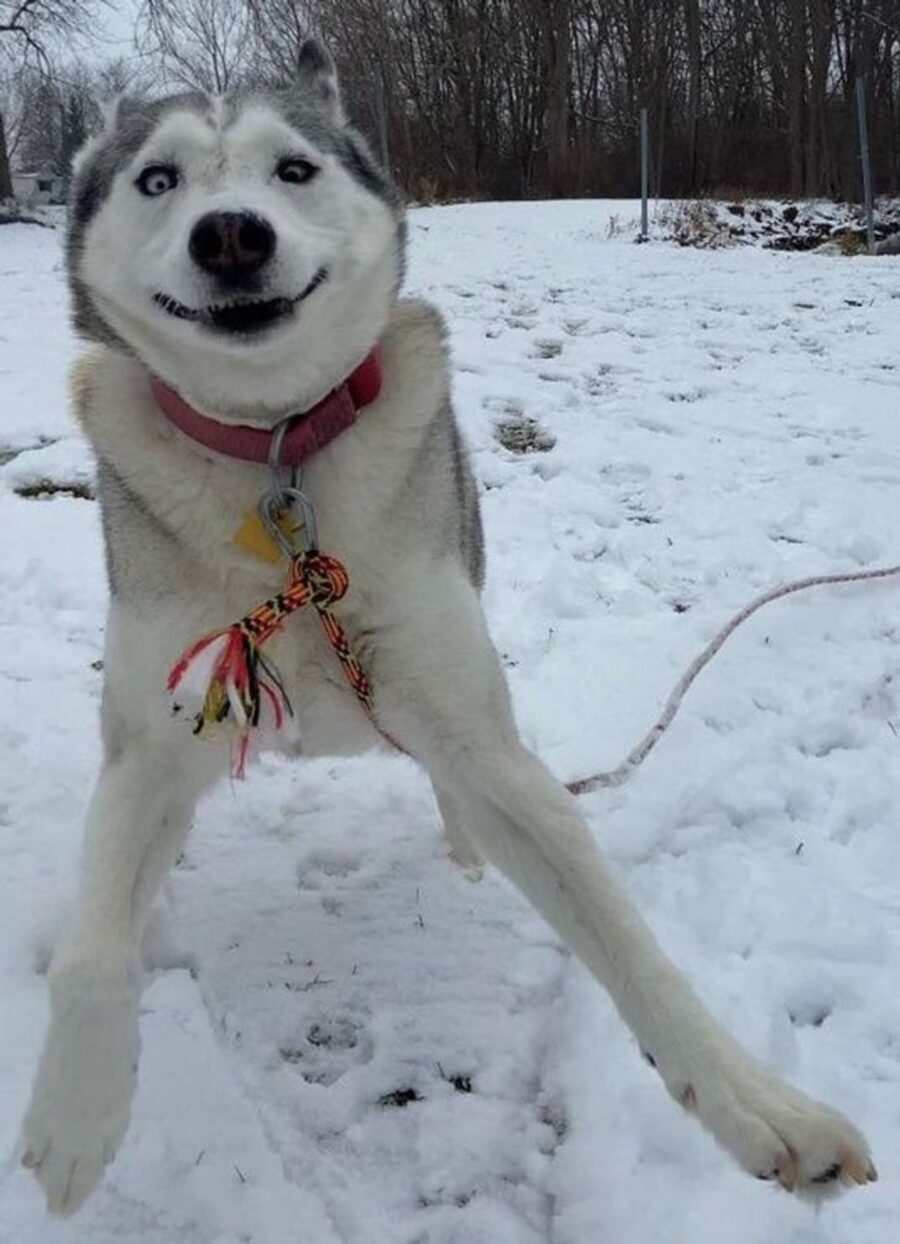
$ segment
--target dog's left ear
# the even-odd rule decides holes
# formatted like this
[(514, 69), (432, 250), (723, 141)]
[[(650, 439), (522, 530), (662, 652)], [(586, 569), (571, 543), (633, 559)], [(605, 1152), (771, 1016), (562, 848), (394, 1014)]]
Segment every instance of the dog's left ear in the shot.
[(336, 68), (331, 55), (318, 39), (310, 37), (301, 44), (297, 56), (297, 80), (301, 88), (313, 94), (319, 102), (325, 105), (334, 121), (342, 125), (346, 120), (340, 95)]

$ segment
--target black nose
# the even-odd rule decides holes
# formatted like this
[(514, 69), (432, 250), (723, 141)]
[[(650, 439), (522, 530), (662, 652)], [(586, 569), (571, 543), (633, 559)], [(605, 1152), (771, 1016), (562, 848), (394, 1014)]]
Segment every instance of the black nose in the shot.
[(190, 235), (189, 250), (194, 261), (204, 270), (230, 283), (240, 283), (255, 275), (271, 258), (275, 251), (276, 235), (270, 224), (260, 217), (246, 213), (212, 212), (201, 218), (194, 227)]

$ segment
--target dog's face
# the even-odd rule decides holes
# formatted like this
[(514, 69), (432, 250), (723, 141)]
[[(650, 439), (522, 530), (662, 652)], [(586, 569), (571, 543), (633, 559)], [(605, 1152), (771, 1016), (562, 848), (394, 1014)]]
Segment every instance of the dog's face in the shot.
[(401, 276), (403, 221), (396, 193), (342, 113), (331, 61), (315, 43), (302, 48), (296, 82), (286, 88), (213, 97), (187, 94), (153, 102), (122, 100), (78, 159), (71, 203), (69, 261), (77, 327), (89, 337), (124, 346), (186, 395), (221, 413), (255, 411), (282, 415), (287, 407), (320, 396), (365, 354), (384, 328)]

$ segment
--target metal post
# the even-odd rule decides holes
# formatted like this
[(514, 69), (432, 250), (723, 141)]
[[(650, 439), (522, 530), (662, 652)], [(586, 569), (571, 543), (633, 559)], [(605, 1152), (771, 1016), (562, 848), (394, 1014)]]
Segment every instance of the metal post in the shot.
[(378, 130), (381, 163), (386, 171), (390, 173), (390, 157), (388, 141), (388, 133), (385, 79), (383, 67), (379, 65), (375, 74), (375, 102), (376, 122)]
[(641, 241), (648, 241), (648, 205), (649, 183), (649, 145), (648, 112), (647, 107), (642, 107), (640, 114), (640, 147), (641, 169)]
[(862, 166), (863, 187), (866, 218), (868, 251), (870, 255), (875, 254), (874, 223), (874, 210), (870, 156), (867, 126), (865, 88), (865, 80), (863, 74), (856, 77), (856, 92), (860, 150), (860, 158)]

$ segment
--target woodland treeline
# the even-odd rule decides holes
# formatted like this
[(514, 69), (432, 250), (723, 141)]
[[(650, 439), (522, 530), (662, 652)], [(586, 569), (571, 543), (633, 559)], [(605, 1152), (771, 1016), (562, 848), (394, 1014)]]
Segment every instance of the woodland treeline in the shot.
[[(112, 7), (99, 0), (0, 0), (0, 105), (9, 156), (17, 166), (45, 167), (64, 174), (72, 151), (95, 119), (96, 97), (118, 89), (224, 88), (289, 74), (299, 40), (312, 31), (324, 37), (338, 61), (348, 107), (413, 198), (633, 196), (638, 186), (638, 116), (644, 106), (650, 117), (652, 190), (667, 197), (738, 192), (859, 199), (860, 177), (855, 81), (864, 76), (875, 191), (896, 195), (900, 176), (900, 0), (146, 0), (137, 10), (133, 52), (107, 63), (93, 33)], [(3, 157), (0, 151), (0, 198), (3, 194)]]

